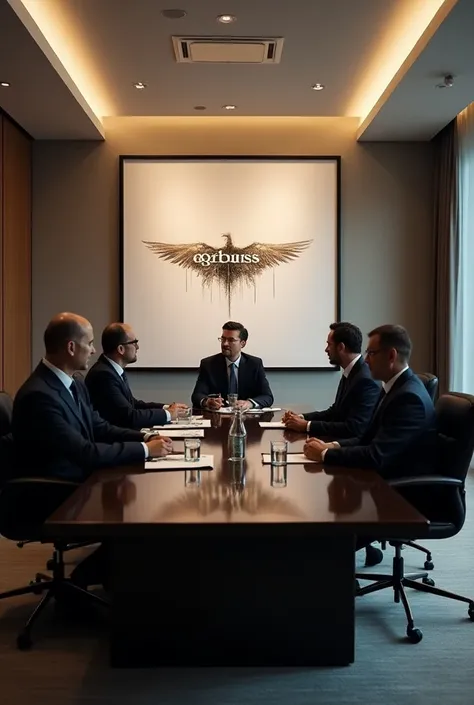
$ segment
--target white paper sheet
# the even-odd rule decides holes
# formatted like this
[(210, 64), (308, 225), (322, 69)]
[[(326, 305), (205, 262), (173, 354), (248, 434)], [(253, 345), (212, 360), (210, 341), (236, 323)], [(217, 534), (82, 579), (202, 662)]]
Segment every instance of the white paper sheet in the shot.
[(214, 455), (201, 455), (200, 461), (184, 461), (184, 454), (173, 454), (162, 458), (146, 460), (145, 463), (145, 470), (167, 470), (182, 469), (213, 468), (214, 466)]
[[(303, 453), (287, 453), (287, 464), (306, 464), (315, 463), (318, 461), (311, 460), (306, 457)], [(271, 464), (271, 458), (270, 454), (262, 453), (262, 460), (263, 464)]]
[[(244, 414), (259, 414), (283, 410), (279, 407), (265, 407), (263, 408), (253, 408), (245, 410)], [(215, 411), (216, 413), (229, 414), (233, 413), (233, 409), (230, 407), (223, 407)]]
[(260, 427), (265, 428), (281, 429), (287, 427), (280, 421), (276, 421), (266, 422), (262, 421), (260, 422), (259, 423)]
[(160, 435), (166, 436), (170, 438), (200, 437), (204, 437), (204, 429), (198, 429), (194, 428), (190, 429), (175, 429), (171, 427), (162, 430), (164, 431)]
[(211, 423), (209, 419), (202, 419), (192, 423), (172, 423), (164, 425), (156, 425), (151, 428), (154, 430), (160, 430), (183, 429), (187, 429), (206, 428), (211, 426)]

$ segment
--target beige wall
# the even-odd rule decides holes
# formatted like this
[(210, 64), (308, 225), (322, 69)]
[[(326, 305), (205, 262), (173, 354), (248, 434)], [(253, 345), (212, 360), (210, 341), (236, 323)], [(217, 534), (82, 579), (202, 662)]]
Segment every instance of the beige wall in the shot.
[[(420, 370), (430, 369), (432, 262), (432, 151), (429, 143), (356, 143), (357, 120), (349, 118), (252, 118), (199, 118), (134, 118), (106, 119), (106, 143), (56, 142), (36, 142), (34, 148), (33, 213), (33, 361), (42, 355), (42, 332), (50, 316), (60, 310), (74, 310), (91, 319), (98, 339), (103, 326), (118, 315), (118, 154), (179, 155), (342, 155), (342, 317), (359, 325), (364, 333), (380, 323), (397, 322), (408, 327), (414, 342), (413, 368)], [(268, 374), (277, 400), (283, 404), (293, 401), (315, 405), (330, 403), (338, 380), (334, 373), (277, 372)], [(132, 380), (135, 391), (147, 399), (188, 399), (195, 377), (194, 373), (136, 373)], [(309, 300), (305, 309), (296, 313), (311, 323), (311, 312), (319, 303)], [(215, 350), (213, 342), (209, 340), (209, 354)]]

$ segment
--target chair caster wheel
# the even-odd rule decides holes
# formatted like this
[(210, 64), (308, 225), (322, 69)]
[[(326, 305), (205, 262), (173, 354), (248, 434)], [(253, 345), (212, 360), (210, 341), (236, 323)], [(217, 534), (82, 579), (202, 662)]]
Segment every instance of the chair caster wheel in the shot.
[(468, 615), (471, 620), (474, 621), (474, 604), (471, 604), (468, 609)]
[(408, 638), (410, 642), (415, 644), (420, 642), (423, 638), (423, 634), (420, 629), (417, 628), (407, 627), (406, 633)]
[(37, 575), (35, 579), (36, 580), (30, 581), (29, 585), (34, 587), (38, 585), (37, 589), (33, 589), (33, 594), (40, 595), (42, 594), (42, 591), (39, 586), (40, 586), (42, 581), (41, 580)]
[(28, 650), (30, 649), (32, 645), (32, 641), (30, 636), (28, 633), (22, 632), (24, 633), (19, 634), (17, 638), (17, 648), (22, 651)]
[(434, 568), (434, 563), (431, 561), (425, 561), (424, 565), (424, 569), (427, 570), (433, 570)]
[(435, 581), (432, 579), (427, 577), (422, 579), (422, 583), (426, 585), (434, 587), (435, 585)]

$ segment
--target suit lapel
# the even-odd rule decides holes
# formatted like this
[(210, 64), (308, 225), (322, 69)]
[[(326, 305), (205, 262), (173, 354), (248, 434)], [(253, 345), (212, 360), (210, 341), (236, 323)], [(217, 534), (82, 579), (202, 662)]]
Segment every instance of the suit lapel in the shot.
[(227, 366), (226, 359), (222, 354), (218, 364), (217, 371), (217, 388), (225, 400), (227, 398), (228, 392), (228, 385)]
[[(37, 370), (45, 381), (58, 393), (63, 403), (81, 424), (88, 436), (90, 436), (90, 432), (84, 419), (80, 409), (73, 398), (70, 392), (66, 388), (62, 382), (56, 375), (55, 373), (42, 363), (41, 362), (37, 369)], [(84, 408), (84, 405), (81, 391), (79, 391), (79, 397)], [(80, 389), (80, 385), (78, 385), (78, 390)]]

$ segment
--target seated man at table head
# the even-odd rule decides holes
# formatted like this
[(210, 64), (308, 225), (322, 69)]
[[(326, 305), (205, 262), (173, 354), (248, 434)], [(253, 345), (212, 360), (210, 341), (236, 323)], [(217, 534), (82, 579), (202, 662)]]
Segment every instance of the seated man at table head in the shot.
[(221, 352), (201, 360), (198, 377), (192, 396), (192, 406), (216, 410), (225, 405), (228, 394), (234, 393), (238, 394), (238, 406), (243, 409), (258, 407), (270, 407), (273, 402), (273, 395), (270, 388), (261, 359), (243, 352), (248, 339), (248, 331), (241, 323), (228, 321), (223, 326), (221, 335), (218, 339), (221, 345)]
[(109, 324), (103, 331), (101, 340), (103, 352), (97, 361), (91, 368), (85, 380), (93, 406), (104, 419), (117, 426), (135, 429), (157, 425), (164, 425), (176, 417), (179, 408), (185, 408), (187, 404), (175, 403), (168, 405), (157, 402), (146, 402), (134, 397), (130, 388), (125, 370), (127, 366), (136, 362), (139, 348), (139, 341), (130, 325), (118, 322)]
[(314, 436), (328, 436), (335, 439), (361, 436), (368, 426), (380, 393), (380, 385), (373, 379), (368, 366), (361, 355), (362, 341), (362, 333), (358, 327), (348, 322), (331, 323), (325, 351), (331, 364), (342, 367), (342, 375), (338, 387), (334, 403), (326, 410), (299, 415), (287, 410), (282, 419), (287, 428)]
[(91, 356), (95, 353), (92, 327), (89, 321), (81, 316), (71, 313), (60, 313), (51, 320), (44, 332), (45, 356), (17, 393), (13, 404), (12, 433), (17, 452), (27, 454), (27, 464), (25, 458), (18, 458), (17, 475), (27, 472), (29, 476), (54, 477), (80, 482), (96, 469), (124, 465), (143, 463), (145, 458), (167, 455), (172, 449), (170, 439), (163, 437), (151, 437), (138, 431), (116, 427), (103, 420), (92, 407), (87, 389), (80, 376), (74, 377), (75, 372), (87, 370)]
[(423, 384), (410, 368), (409, 363), (412, 347), (410, 338), (404, 327), (397, 325), (384, 325), (370, 331), (366, 356), (373, 378), (383, 381), (383, 389), (368, 428), (359, 438), (342, 439), (338, 442), (326, 443), (311, 437), (305, 445), (305, 454), (311, 459), (322, 462), (326, 465), (336, 465), (377, 470), (382, 477), (388, 479), (425, 474), (432, 471), (436, 440), (435, 413), (433, 403)]

